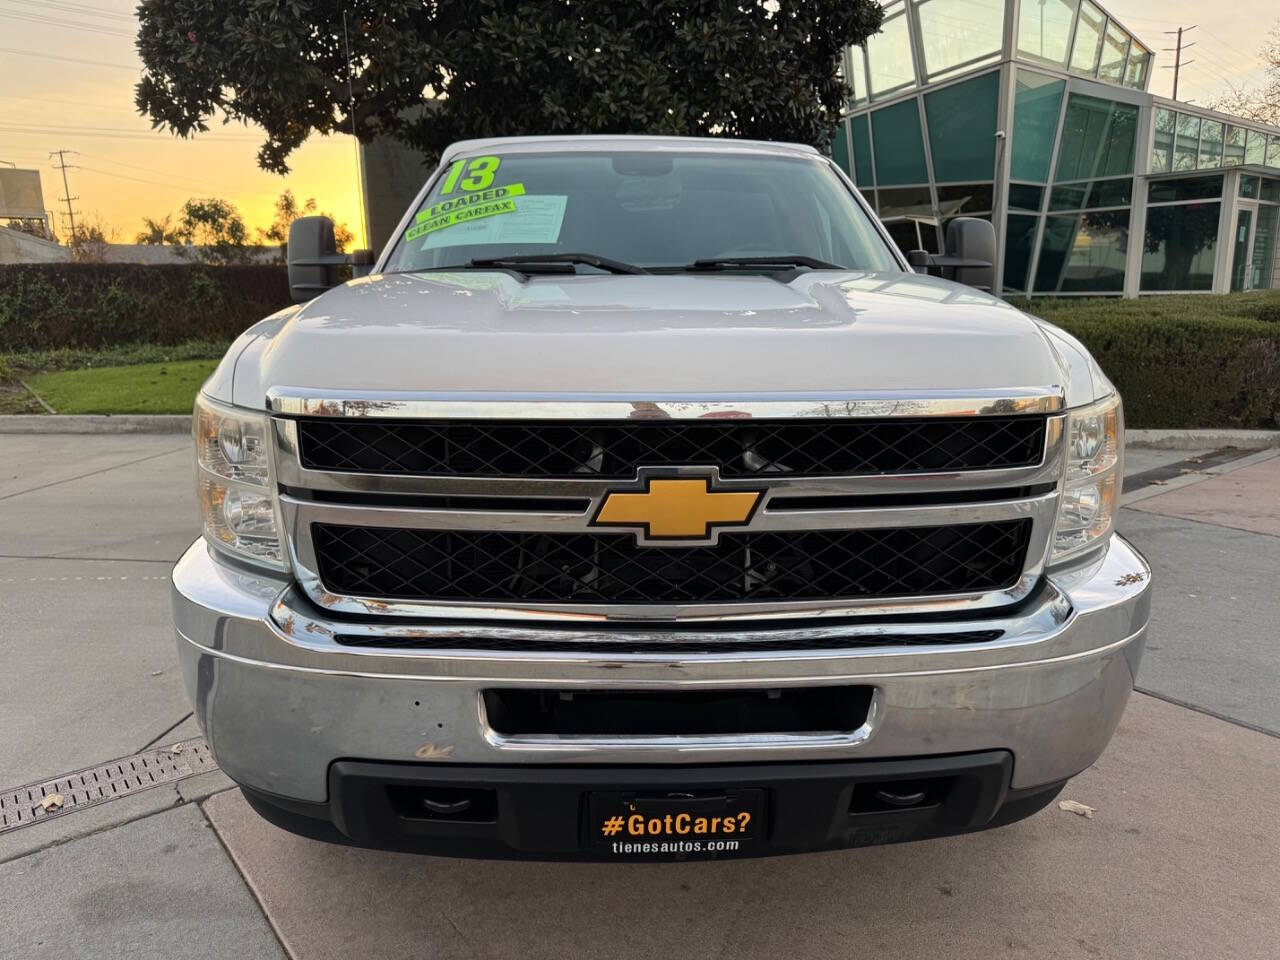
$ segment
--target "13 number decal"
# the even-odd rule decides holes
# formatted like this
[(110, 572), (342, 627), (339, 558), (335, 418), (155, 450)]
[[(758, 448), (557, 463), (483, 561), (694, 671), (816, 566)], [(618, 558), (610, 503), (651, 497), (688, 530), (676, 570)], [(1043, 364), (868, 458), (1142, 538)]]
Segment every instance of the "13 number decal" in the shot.
[[(451, 194), (459, 184), (465, 191), (482, 191), (491, 186), (500, 164), (500, 158), (495, 156), (481, 156), (469, 160), (457, 160), (450, 167), (442, 185), (441, 196)], [(465, 168), (467, 175), (458, 182)]]

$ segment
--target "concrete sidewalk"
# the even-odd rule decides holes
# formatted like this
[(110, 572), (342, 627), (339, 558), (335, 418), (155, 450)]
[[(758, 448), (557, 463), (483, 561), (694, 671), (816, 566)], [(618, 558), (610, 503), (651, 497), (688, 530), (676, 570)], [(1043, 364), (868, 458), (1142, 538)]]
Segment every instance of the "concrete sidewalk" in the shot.
[[(1137, 694), (1108, 753), (1063, 794), (1097, 808), (1093, 821), (1051, 807), (1024, 823), (986, 834), (925, 843), (764, 861), (618, 866), (491, 863), (399, 856), (318, 845), (277, 831), (253, 815), (219, 772), (178, 782), (0, 836), (0, 957), (68, 956), (433, 957), (726, 955), (926, 957), (1272, 957), (1280, 934), (1280, 887), (1273, 824), (1280, 787), (1280, 594), (1280, 457), (1197, 469), (1207, 450), (1131, 450), (1126, 466), (1131, 477), (1175, 478), (1146, 485), (1119, 525), (1151, 559), (1156, 575), (1153, 622)], [(40, 779), (196, 734), (173, 654), (167, 595), (168, 566), (197, 534), (188, 445), (180, 436), (0, 436), (0, 643), (8, 656), (0, 680), (0, 787)]]

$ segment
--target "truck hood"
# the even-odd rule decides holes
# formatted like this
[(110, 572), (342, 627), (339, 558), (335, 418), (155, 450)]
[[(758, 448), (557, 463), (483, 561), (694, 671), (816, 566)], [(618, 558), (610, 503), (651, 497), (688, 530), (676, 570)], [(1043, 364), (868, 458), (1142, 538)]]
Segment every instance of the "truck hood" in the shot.
[[(807, 272), (786, 283), (766, 276), (725, 274), (535, 276), (523, 281), (505, 272), (378, 274), (337, 287), (300, 308), (284, 311), (246, 332), (206, 391), (232, 393), (233, 403), (261, 408), (271, 387), (316, 397), (394, 391), (498, 395), (605, 395), (632, 399), (691, 394), (743, 397), (779, 394), (1071, 387), (1079, 378), (1074, 342), (1050, 335), (1047, 326), (991, 296), (938, 278), (902, 272)], [(1092, 395), (1097, 385), (1080, 383)]]

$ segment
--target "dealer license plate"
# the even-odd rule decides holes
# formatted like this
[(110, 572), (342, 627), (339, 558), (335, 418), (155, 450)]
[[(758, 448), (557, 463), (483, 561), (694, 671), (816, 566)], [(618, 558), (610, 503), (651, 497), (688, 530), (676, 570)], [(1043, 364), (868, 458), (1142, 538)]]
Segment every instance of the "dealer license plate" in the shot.
[(764, 802), (762, 789), (684, 792), (680, 791), (594, 792), (589, 795), (587, 833), (589, 840), (619, 855), (672, 854), (690, 855), (732, 853), (746, 849), (762, 835)]

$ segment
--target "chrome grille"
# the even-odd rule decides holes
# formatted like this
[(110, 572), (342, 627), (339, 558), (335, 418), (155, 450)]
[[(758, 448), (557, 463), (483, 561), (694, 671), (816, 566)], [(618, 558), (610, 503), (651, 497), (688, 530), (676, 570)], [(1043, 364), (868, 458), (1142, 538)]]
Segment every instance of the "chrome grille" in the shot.
[(967, 471), (1028, 466), (1039, 462), (1045, 445), (1044, 416), (998, 416), (853, 420), (590, 422), (444, 422), (318, 419), (299, 422), (300, 461), (309, 470), (402, 475), (500, 477), (577, 477), (585, 475), (619, 479), (633, 477), (639, 467), (715, 465), (723, 478), (770, 475), (821, 476)]
[[(329, 614), (426, 620), (437, 625), (483, 620), (570, 626), (582, 622), (719, 622), (990, 609), (1028, 597), (1043, 569), (1057, 507), (1064, 441), (1060, 399), (1041, 389), (972, 398), (877, 395), (755, 402), (419, 399), (397, 395), (339, 400), (275, 399), (274, 446), (282, 519), (300, 589)], [(592, 520), (612, 492), (641, 489), (651, 477), (700, 477), (712, 491), (763, 491), (746, 528), (716, 527), (706, 542), (637, 542), (638, 531), (595, 526)]]

